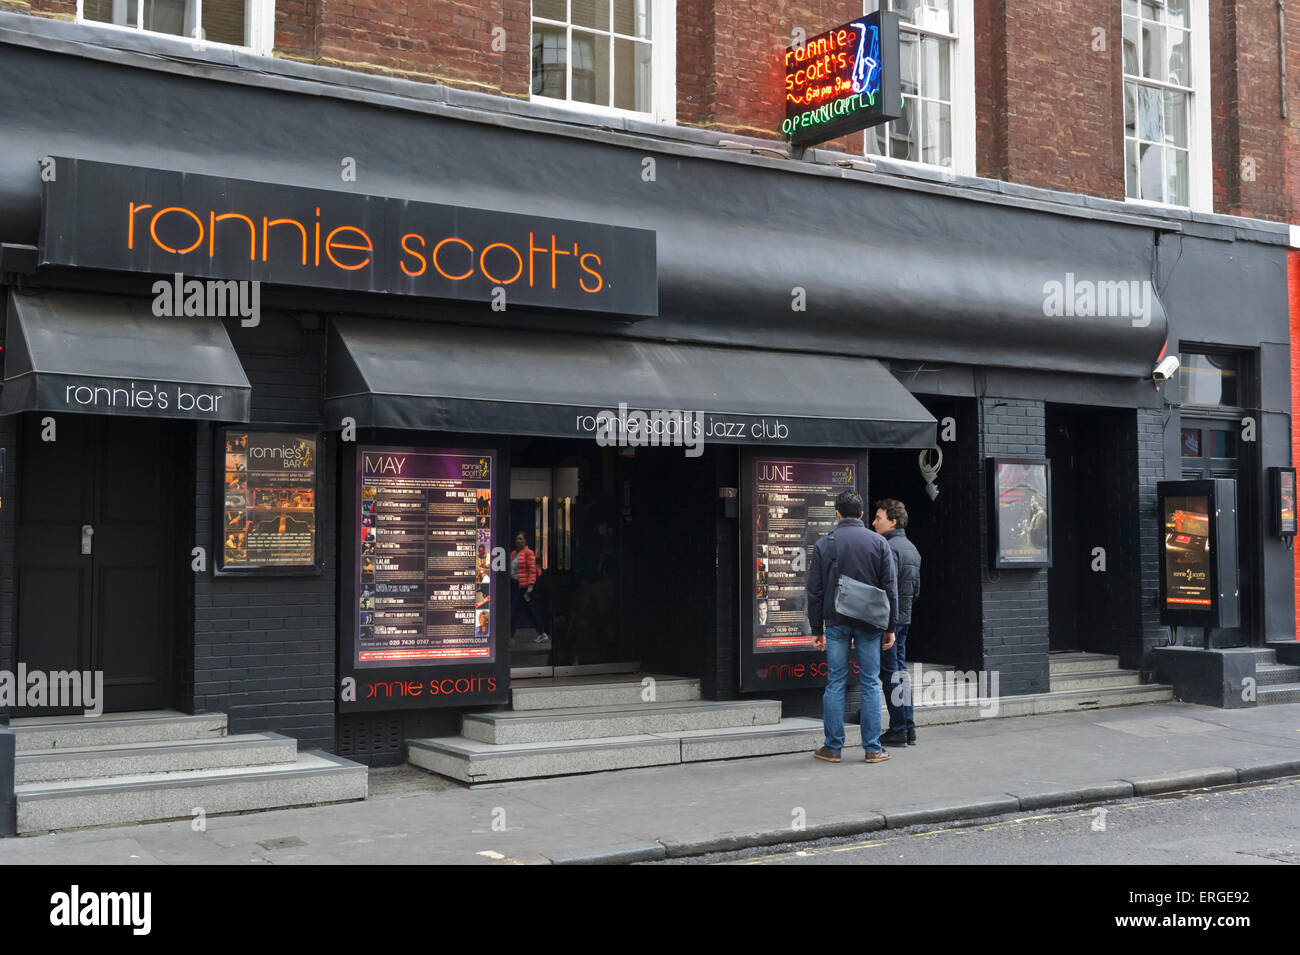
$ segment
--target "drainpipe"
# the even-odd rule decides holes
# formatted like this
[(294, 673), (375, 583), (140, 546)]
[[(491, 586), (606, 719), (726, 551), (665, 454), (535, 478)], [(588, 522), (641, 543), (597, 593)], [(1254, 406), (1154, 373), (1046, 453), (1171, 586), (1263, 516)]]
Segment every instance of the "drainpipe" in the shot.
[(1280, 41), (1279, 74), (1281, 113), (1281, 117), (1285, 119), (1288, 117), (1287, 97), (1286, 39), (1285, 0), (1278, 0), (1279, 37)]

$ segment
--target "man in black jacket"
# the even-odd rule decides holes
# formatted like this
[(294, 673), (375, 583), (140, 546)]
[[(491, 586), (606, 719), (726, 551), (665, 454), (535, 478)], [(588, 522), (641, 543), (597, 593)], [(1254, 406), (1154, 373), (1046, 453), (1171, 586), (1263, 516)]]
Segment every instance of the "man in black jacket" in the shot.
[(917, 738), (913, 716), (912, 691), (906, 657), (906, 647), (914, 600), (919, 595), (921, 556), (904, 531), (908, 521), (907, 510), (902, 502), (894, 499), (876, 501), (873, 528), (886, 539), (895, 556), (898, 579), (899, 607), (895, 647), (881, 653), (881, 677), (890, 719), (889, 731), (882, 736), (882, 743), (893, 745), (916, 745)]
[[(814, 753), (815, 758), (838, 763), (844, 743), (844, 715), (850, 644), (856, 649), (861, 696), (861, 739), (867, 762), (876, 763), (891, 758), (880, 742), (882, 701), (879, 680), (881, 650), (893, 646), (898, 612), (898, 598), (893, 555), (885, 539), (863, 525), (863, 498), (854, 491), (841, 492), (834, 504), (839, 521), (832, 535), (819, 539), (814, 547), (807, 574), (808, 617), (816, 648), (827, 653), (828, 682), (823, 701), (824, 745)], [(836, 580), (840, 574), (883, 589), (889, 595), (890, 617), (886, 632), (874, 630), (838, 618), (834, 611)], [(833, 561), (830, 536), (834, 537)]]

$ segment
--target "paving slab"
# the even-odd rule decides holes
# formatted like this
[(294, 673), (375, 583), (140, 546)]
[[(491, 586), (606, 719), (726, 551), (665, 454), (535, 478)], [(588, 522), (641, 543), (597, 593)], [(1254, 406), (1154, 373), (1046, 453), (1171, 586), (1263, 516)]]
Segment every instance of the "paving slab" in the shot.
[(979, 813), (1045, 809), (1123, 799), (1138, 786), (1195, 786), (1300, 775), (1300, 703), (1233, 711), (1172, 702), (1105, 710), (975, 721), (920, 730), (917, 747), (892, 748), (892, 760), (868, 765), (850, 747), (839, 765), (816, 761), (807, 753), (688, 763), (468, 788), (405, 766), (371, 770), (371, 796), (364, 802), (208, 818), (203, 832), (184, 822), (119, 827), (0, 839), (0, 864), (530, 864), (540, 862), (628, 862), (874, 831), (888, 825), (937, 824)]

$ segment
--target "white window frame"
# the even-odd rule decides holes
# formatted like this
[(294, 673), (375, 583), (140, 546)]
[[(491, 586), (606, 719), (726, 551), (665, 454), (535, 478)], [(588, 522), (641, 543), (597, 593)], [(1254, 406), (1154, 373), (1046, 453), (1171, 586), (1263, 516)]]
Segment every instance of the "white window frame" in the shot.
[[(869, 160), (875, 158), (906, 167), (928, 170), (948, 170), (955, 175), (976, 176), (976, 114), (974, 38), (974, 0), (952, 0), (954, 34), (926, 30), (903, 20), (899, 30), (950, 40), (952, 52), (950, 67), (951, 90), (952, 154), (950, 166), (899, 159), (866, 151), (864, 139), (864, 153)], [(868, 12), (868, 2), (864, 0), (863, 11)]]
[[(1125, 178), (1125, 202), (1136, 205), (1164, 209), (1190, 209), (1196, 212), (1213, 213), (1213, 184), (1210, 67), (1210, 43), (1209, 0), (1189, 0), (1191, 63), (1188, 144), (1188, 206), (1127, 196), (1127, 137), (1122, 135), (1121, 160)], [(1122, 30), (1118, 62), (1121, 85), (1121, 103), (1128, 77), (1124, 69)], [(1122, 107), (1118, 120), (1123, 132), (1124, 116)], [(1151, 84), (1150, 80), (1135, 78), (1137, 82)], [(1121, 3), (1121, 23), (1123, 15)]]
[(597, 116), (624, 117), (670, 125), (676, 125), (676, 0), (651, 0), (651, 100), (652, 110), (645, 112), (532, 94), (532, 53), (533, 49), (532, 28), (534, 22), (566, 28), (566, 91), (572, 92), (572, 24), (533, 16), (531, 1), (528, 36), (529, 62), (528, 81), (531, 101)]
[[(135, 26), (131, 26), (86, 19), (84, 15), (84, 0), (77, 0), (76, 23), (130, 33), (169, 37), (190, 43), (197, 49), (232, 49), (271, 57), (274, 45), (275, 11), (274, 0), (246, 0), (248, 45), (235, 45), (176, 34), (147, 30), (142, 27), (144, 2), (137, 2), (137, 20)], [(203, 0), (195, 0), (195, 22), (201, 25)], [(113, 0), (115, 12), (119, 6), (126, 6), (126, 0)]]

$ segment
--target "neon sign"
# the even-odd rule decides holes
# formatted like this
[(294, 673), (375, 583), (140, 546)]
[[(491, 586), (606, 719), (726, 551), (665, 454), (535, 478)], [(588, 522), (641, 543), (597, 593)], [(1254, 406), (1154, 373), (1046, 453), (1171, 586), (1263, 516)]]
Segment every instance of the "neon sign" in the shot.
[(833, 29), (785, 51), (785, 93), (787, 114), (781, 130), (796, 144), (822, 142), (902, 116), (899, 62), (899, 15), (879, 11)]

